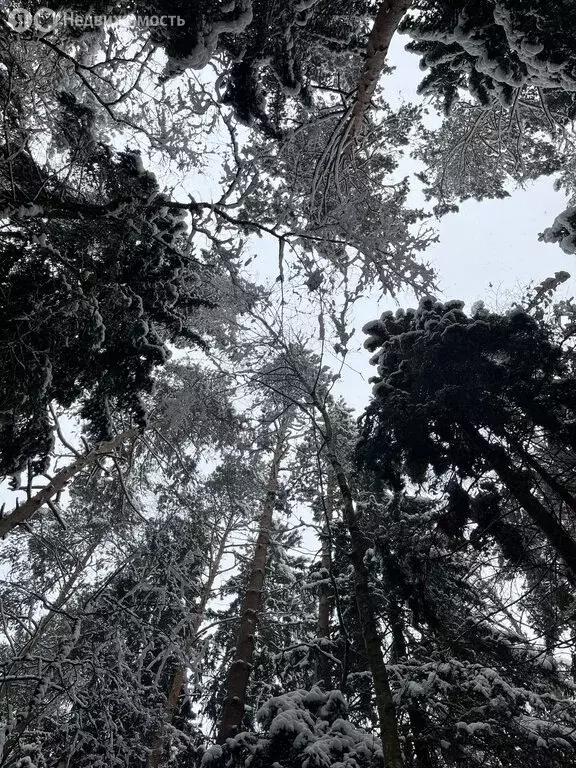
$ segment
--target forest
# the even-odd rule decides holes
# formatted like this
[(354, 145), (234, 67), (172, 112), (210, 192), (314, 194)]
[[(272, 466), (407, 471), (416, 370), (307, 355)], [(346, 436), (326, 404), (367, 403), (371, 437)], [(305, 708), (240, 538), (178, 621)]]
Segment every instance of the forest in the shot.
[[(572, 0), (64, 0), (25, 0), (17, 7), (3, 0), (0, 14), (0, 768), (576, 768), (576, 306), (570, 274), (576, 251), (576, 3)], [(496, 210), (543, 181), (551, 187), (555, 207), (534, 239), (559, 269), (546, 263), (514, 290), (466, 302), (442, 289), (443, 227), (471, 210)], [(443, 263), (459, 263), (475, 282), (471, 243), (486, 236), (475, 224)], [(421, 67), (415, 98), (393, 98), (414, 61)], [(536, 212), (526, 208), (520, 226), (525, 231)], [(527, 257), (520, 244), (512, 257), (519, 266)]]

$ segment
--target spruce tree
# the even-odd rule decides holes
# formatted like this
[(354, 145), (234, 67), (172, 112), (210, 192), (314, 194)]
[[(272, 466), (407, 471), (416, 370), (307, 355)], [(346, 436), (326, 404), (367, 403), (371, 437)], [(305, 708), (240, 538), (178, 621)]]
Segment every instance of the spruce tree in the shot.
[[(401, 488), (403, 472), (414, 482), (424, 482), (430, 470), (440, 477), (453, 470), (460, 478), (476, 478), (487, 472), (493, 472), (564, 562), (571, 579), (576, 576), (576, 542), (573, 531), (576, 500), (560, 474), (540, 460), (533, 447), (540, 438), (573, 453), (576, 445), (572, 413), (575, 407), (570, 356), (566, 356), (546, 323), (540, 323), (520, 308), (502, 316), (482, 309), (472, 316), (465, 315), (462, 302), (441, 303), (429, 298), (422, 300), (418, 309), (384, 314), (381, 319), (364, 326), (370, 336), (364, 345), (372, 351), (379, 350), (371, 360), (379, 367), (374, 388), (375, 397), (365, 413), (361, 458)], [(562, 517), (538, 490), (541, 484), (565, 511)]]

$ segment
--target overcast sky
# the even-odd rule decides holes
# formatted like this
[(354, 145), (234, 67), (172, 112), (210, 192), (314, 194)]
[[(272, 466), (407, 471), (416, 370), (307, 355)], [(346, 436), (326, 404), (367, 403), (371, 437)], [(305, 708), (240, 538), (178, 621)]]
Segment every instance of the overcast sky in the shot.
[[(537, 283), (561, 270), (576, 275), (572, 257), (564, 253), (558, 245), (539, 242), (538, 234), (553, 223), (554, 218), (565, 208), (565, 196), (553, 190), (553, 177), (540, 179), (525, 189), (515, 191), (510, 198), (499, 200), (469, 201), (461, 205), (459, 213), (445, 216), (436, 226), (440, 239), (438, 243), (429, 248), (425, 255), (437, 272), (441, 299), (463, 299), (469, 309), (476, 300), (483, 300), (489, 305), (503, 307), (519, 297), (525, 287), (533, 280)], [(385, 95), (391, 104), (397, 106), (403, 101), (418, 103), (416, 88), (422, 77), (418, 56), (403, 51), (407, 38), (396, 35), (390, 51), (390, 63), (396, 67), (395, 73), (382, 82)], [(348, 362), (358, 373), (349, 369), (343, 380), (342, 393), (353, 407), (362, 409), (366, 404), (370, 389), (365, 382), (375, 371), (367, 362), (369, 355), (365, 352), (349, 354)], [(416, 305), (416, 301), (411, 292), (398, 296), (398, 304), (389, 298), (361, 302), (357, 308), (355, 327), (360, 328), (363, 323), (376, 318), (383, 310)], [(576, 281), (573, 276), (558, 292), (559, 298), (576, 294)]]
[[(484, 300), (487, 305), (501, 309), (518, 299), (530, 281), (538, 283), (560, 270), (573, 274), (573, 258), (562, 252), (558, 245), (539, 242), (538, 236), (565, 207), (565, 196), (553, 190), (553, 177), (540, 180), (502, 200), (469, 201), (461, 205), (459, 213), (446, 216), (435, 224), (440, 240), (422, 255), (436, 270), (439, 288), (438, 299), (464, 299), (468, 308), (477, 300)], [(389, 63), (396, 68), (393, 74), (384, 76), (381, 81), (382, 95), (393, 107), (422, 101), (415, 91), (423, 75), (419, 68), (419, 57), (403, 50), (409, 38), (396, 35), (391, 46)], [(368, 363), (369, 355), (364, 351), (351, 351), (347, 359), (348, 364), (339, 391), (353, 407), (362, 410), (368, 401), (370, 390), (367, 380), (375, 371)], [(411, 292), (402, 293), (394, 300), (389, 297), (381, 298), (376, 290), (371, 300), (360, 300), (355, 309), (353, 323), (357, 333), (350, 346), (358, 348), (365, 339), (359, 330), (364, 323), (377, 317), (385, 310), (416, 305), (417, 301)], [(251, 248), (261, 256), (253, 264), (254, 278), (273, 283), (277, 276), (277, 242), (271, 238), (254, 238)], [(182, 191), (203, 199), (218, 198), (220, 185), (211, 183), (203, 172), (195, 176), (191, 174), (181, 182)], [(558, 296), (576, 295), (576, 282), (574, 278), (559, 289)], [(411, 173), (422, 168), (415, 163), (402, 163), (402, 174)], [(409, 202), (417, 208), (424, 204), (420, 195)], [(326, 360), (327, 364), (337, 365), (338, 359), (333, 356)]]
[[(561, 251), (558, 245), (539, 242), (538, 235), (565, 208), (565, 195), (553, 190), (553, 177), (542, 178), (524, 190), (516, 190), (510, 199), (477, 202), (469, 201), (461, 205), (460, 212), (443, 218), (438, 224), (440, 242), (427, 251), (427, 255), (437, 270), (441, 287), (447, 298), (462, 298), (468, 302), (488, 298), (492, 291), (490, 284), (502, 291), (515, 290), (533, 280), (539, 282), (560, 269), (572, 273), (573, 259)], [(391, 46), (390, 63), (397, 68), (392, 77), (383, 83), (386, 96), (392, 105), (399, 105), (402, 101), (419, 102), (416, 88), (423, 74), (419, 69), (419, 57), (403, 50), (408, 37), (396, 35)]]
[[(540, 282), (560, 270), (576, 274), (572, 257), (562, 252), (559, 246), (538, 242), (538, 233), (551, 224), (564, 207), (564, 195), (553, 191), (553, 178), (544, 178), (524, 189), (516, 191), (510, 199), (478, 202), (470, 201), (462, 205), (459, 213), (444, 217), (437, 225), (440, 241), (426, 252), (425, 256), (436, 269), (440, 289), (439, 298), (464, 300), (468, 308), (480, 298), (489, 305), (498, 304), (501, 308), (518, 297), (530, 281)], [(405, 38), (396, 36), (391, 47), (390, 61), (396, 68), (395, 74), (384, 77), (382, 84), (386, 98), (395, 107), (403, 101), (417, 102), (416, 88), (422, 76), (418, 66), (418, 57), (404, 52)], [(368, 363), (369, 355), (365, 350), (350, 351), (337, 392), (360, 413), (368, 403), (371, 388), (367, 380), (375, 371)], [(376, 293), (372, 299), (360, 301), (356, 308), (353, 324), (358, 331), (350, 347), (360, 347), (364, 338), (359, 329), (365, 322), (375, 319), (383, 310), (416, 305), (415, 297), (407, 293), (397, 297), (396, 303), (389, 297), (380, 300)], [(266, 267), (274, 281), (277, 269), (277, 243), (271, 241), (268, 248), (264, 246)], [(210, 185), (202, 174), (202, 189), (196, 190), (191, 179), (181, 182), (184, 193), (190, 191), (204, 199), (210, 199)], [(559, 290), (559, 296), (576, 295), (576, 280), (572, 279)], [(7, 509), (12, 506), (13, 494), (5, 494), (0, 486), (0, 503), (7, 500)], [(327, 364), (337, 365), (339, 360), (333, 356), (326, 359)]]

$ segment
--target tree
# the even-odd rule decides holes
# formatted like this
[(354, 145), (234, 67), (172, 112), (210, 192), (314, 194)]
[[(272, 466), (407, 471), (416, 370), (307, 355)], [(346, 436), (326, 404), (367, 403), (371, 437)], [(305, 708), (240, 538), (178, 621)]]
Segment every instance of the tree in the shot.
[[(576, 765), (576, 630), (572, 592), (576, 578), (576, 401), (574, 391), (576, 311), (572, 301), (552, 304), (563, 272), (528, 290), (514, 310), (498, 312), (425, 298), (417, 309), (387, 314), (367, 327), (378, 370), (375, 395), (359, 425), (337, 388), (354, 338), (352, 310), (376, 285), (390, 297), (406, 287), (424, 295), (436, 276), (421, 254), (434, 239), (430, 211), (412, 208), (402, 163), (411, 150), (425, 165), (419, 181), (440, 215), (468, 197), (504, 197), (513, 185), (558, 172), (557, 186), (573, 193), (574, 50), (571, 9), (560, 2), (384, 0), (208, 3), (176, 4), (146, 0), (92, 5), (75, 0), (71, 13), (114, 15), (97, 29), (68, 25), (18, 32), (0, 19), (0, 321), (0, 474), (18, 501), (0, 514), (4, 566), (0, 581), (1, 767), (264, 768), (449, 768), (463, 766), (561, 768)], [(429, 71), (421, 90), (449, 111), (437, 132), (426, 123), (426, 104), (392, 110), (384, 101), (388, 48), (398, 31), (408, 32)], [(573, 201), (542, 238), (573, 252), (576, 228)]]
[(458, 203), (468, 199), (507, 198), (515, 186), (522, 187), (534, 179), (559, 173), (570, 161), (572, 147), (560, 129), (558, 137), (552, 137), (546, 115), (532, 95), (524, 95), (512, 108), (497, 103), (490, 109), (483, 108), (468, 101), (456, 101), (438, 129), (424, 131), (414, 150), (414, 156), (424, 163), (425, 169), (418, 175), (424, 186), (424, 193), (428, 199), (435, 201), (434, 211), (439, 215), (458, 211)]
[[(396, 714), (380, 640), (378, 624), (370, 594), (369, 580), (365, 560), (368, 547), (359, 525), (355, 504), (355, 493), (346, 470), (345, 460), (341, 453), (329, 406), (330, 400), (329, 391), (330, 383), (326, 371), (316, 357), (312, 355), (299, 343), (287, 344), (281, 336), (275, 335), (275, 341), (283, 347), (283, 353), (272, 371), (282, 394), (309, 416), (324, 445), (325, 459), (333, 474), (341, 499), (344, 523), (350, 538), (350, 558), (354, 571), (354, 591), (361, 627), (364, 646), (373, 682), (379, 726), (385, 759), (392, 768), (402, 768), (403, 760), (397, 726)], [(272, 387), (275, 382), (264, 379), (264, 384)]]
[[(191, 109), (180, 109), (178, 94), (164, 94), (154, 113), (143, 107), (143, 121), (129, 119), (138, 109), (137, 89), (149, 82), (154, 62), (139, 59), (112, 34), (102, 58), (91, 39), (90, 51), (77, 40), (19, 37), (3, 25), (1, 97), (6, 106), (5, 128), (0, 144), (0, 249), (3, 253), (0, 277), (2, 330), (0, 345), (2, 372), (0, 379), (0, 472), (4, 475), (32, 467), (39, 475), (47, 469), (52, 437), (48, 410), (52, 402), (67, 409), (78, 408), (94, 443), (113, 438), (112, 421), (123, 412), (142, 430), (147, 422), (142, 400), (151, 390), (155, 371), (169, 358), (169, 344), (205, 347), (210, 325), (206, 310), (219, 304), (218, 294), (234, 292), (229, 279), (230, 254), (215, 248), (212, 255), (192, 248), (190, 214), (198, 209), (190, 203), (175, 202), (145, 165), (172, 162), (182, 171), (194, 165), (203, 148), (182, 158), (165, 137), (167, 114), (174, 120), (184, 112), (189, 116), (187, 140), (200, 133), (198, 114), (190, 118), (189, 112), (206, 110), (201, 94), (195, 95)], [(129, 83), (138, 66), (143, 70)]]
[(120, 1), (109, 7), (103, 3), (91, 4), (77, 0), (70, 6), (56, 4), (55, 10), (69, 11), (74, 10), (89, 15), (107, 14), (115, 17), (158, 18), (170, 19), (171, 23), (143, 25), (138, 36), (149, 39), (152, 44), (163, 49), (167, 57), (162, 78), (174, 78), (188, 68), (201, 69), (214, 60), (223, 61), (226, 76), (222, 88), (224, 100), (232, 105), (239, 120), (248, 124), (254, 123), (270, 136), (278, 138), (284, 130), (283, 118), (294, 100), (298, 99), (309, 106), (317, 83), (323, 86), (326, 78), (334, 79), (334, 63), (347, 64), (349, 59), (360, 56), (364, 47), (364, 28), (372, 12), (370, 3), (358, 0), (344, 10), (341, 4), (333, 0), (327, 0), (304, 7), (297, 4), (285, 4), (272, 15), (268, 6), (241, 0), (229, 7), (221, 8), (207, 2), (200, 2), (193, 9), (184, 3), (170, 4), (148, 0), (131, 3)]
[(576, 760), (570, 724), (576, 713), (570, 702), (572, 684), (565, 656), (542, 645), (537, 623), (527, 616), (534, 584), (524, 582), (521, 574), (496, 566), (491, 549), (468, 532), (447, 531), (445, 523), (454, 502), (453, 494), (430, 496), (378, 490), (382, 478), (363, 474), (365, 494), (361, 510), (363, 527), (374, 543), (370, 565), (373, 600), (386, 617), (387, 633), (392, 652), (390, 667), (407, 765), (420, 766), (468, 765), (521, 766), (529, 759), (541, 766), (572, 764)]
[[(289, 525), (291, 517), (283, 487), (276, 504), (270, 537), (266, 570), (252, 660), (252, 669), (246, 693), (244, 714), (237, 735), (257, 729), (256, 713), (267, 700), (285, 692), (314, 686), (317, 679), (316, 661), (317, 657), (315, 618), (317, 603), (310, 579), (310, 564), (308, 558), (299, 553), (302, 547), (302, 538), (295, 526)], [(253, 543), (252, 537), (242, 547), (239, 543), (234, 550), (240, 567), (221, 588), (221, 594), (228, 604), (225, 608), (209, 613), (209, 624), (217, 626), (210, 640), (213, 651), (204, 667), (208, 682), (203, 693), (198, 693), (197, 698), (206, 716), (216, 724), (222, 712), (227, 689), (227, 674), (236, 654), (237, 639), (243, 615), (242, 610), (245, 594), (250, 580)], [(226, 755), (236, 736), (226, 739)]]
[(466, 89), (485, 108), (498, 101), (510, 106), (526, 88), (545, 89), (549, 98), (573, 102), (574, 75), (571, 66), (575, 52), (571, 31), (576, 24), (573, 6), (562, 0), (552, 4), (535, 0), (528, 4), (514, 0), (499, 0), (495, 2), (470, 3), (465, 0), (455, 3), (432, 3), (424, 0), (413, 4), (411, 11), (400, 25), (400, 30), (415, 38), (406, 48), (422, 56), (422, 67), (431, 69), (419, 87), (421, 92), (442, 95), (447, 110), (458, 96), (458, 89)]
[[(576, 443), (570, 414), (573, 409), (571, 355), (565, 355), (545, 324), (539, 324), (521, 308), (502, 316), (482, 310), (470, 317), (465, 315), (461, 301), (442, 304), (429, 298), (422, 300), (418, 309), (384, 314), (381, 319), (364, 327), (370, 338), (364, 343), (371, 351), (383, 347), (373, 360), (380, 370), (375, 383), (375, 400), (366, 412), (362, 453), (366, 461), (380, 467), (392, 479), (400, 466), (415, 482), (423, 482), (430, 466), (439, 476), (452, 469), (461, 477), (470, 478), (488, 470), (493, 471), (564, 561), (573, 578), (576, 573), (576, 553), (572, 516), (576, 506), (573, 496), (560, 477), (543, 465), (529, 447), (539, 439), (548, 440), (573, 452)], [(541, 482), (569, 509), (569, 516), (563, 520), (532, 490)]]
[(411, 5), (411, 0), (384, 0), (378, 4), (376, 16), (368, 40), (364, 63), (358, 84), (356, 93), (347, 130), (350, 142), (359, 138), (369, 106), (385, 64), (386, 58), (391, 40), (398, 28), (400, 22)]
[(130, 414), (142, 430), (147, 422), (141, 398), (151, 390), (153, 369), (167, 360), (169, 338), (203, 346), (202, 338), (190, 325), (192, 310), (207, 303), (196, 284), (207, 272), (186, 250), (182, 215), (170, 213), (152, 175), (143, 171), (138, 154), (123, 154), (114, 159), (107, 150), (95, 147), (87, 163), (99, 171), (94, 189), (85, 182), (80, 198), (74, 189), (51, 189), (29, 157), (41, 180), (30, 180), (34, 188), (9, 200), (5, 214), (18, 228), (2, 234), (3, 272), (0, 283), (3, 294), (1, 409), (1, 473), (21, 471), (29, 461), (38, 472), (45, 471), (52, 440), (48, 412), (51, 401), (69, 409), (75, 403), (89, 424), (92, 438), (98, 442), (112, 440), (112, 414), (115, 410)]
[(49, 483), (34, 495), (29, 497), (24, 503), (18, 504), (12, 512), (0, 520), (0, 535), (4, 536), (19, 525), (27, 524), (40, 509), (46, 503), (58, 517), (52, 498), (60, 495), (68, 483), (79, 472), (111, 454), (125, 442), (131, 438), (134, 439), (138, 433), (135, 428), (122, 433), (107, 443), (103, 443), (89, 451), (85, 456), (79, 455), (73, 463), (56, 473), (52, 478)]
[(241, 616), (234, 656), (230, 665), (224, 702), (218, 733), (218, 743), (225, 743), (227, 739), (236, 735), (242, 722), (246, 705), (246, 697), (253, 661), (256, 628), (261, 608), (273, 513), (279, 484), (280, 463), (286, 450), (286, 443), (290, 425), (290, 415), (285, 415), (276, 426), (276, 439), (259, 524), (259, 531), (251, 566), (250, 575), (242, 603)]
[[(436, 212), (442, 214), (457, 210), (457, 203), (468, 198), (500, 197), (508, 195), (511, 187), (543, 175), (560, 173), (560, 183), (573, 197), (574, 187), (564, 168), (572, 166), (573, 146), (570, 127), (575, 115), (573, 62), (575, 53), (572, 32), (576, 24), (573, 6), (566, 2), (547, 3), (536, 0), (528, 3), (509, 0), (482, 2), (432, 3), (425, 0), (415, 3), (398, 28), (412, 37), (406, 49), (421, 56), (421, 69), (428, 71), (418, 90), (443, 107), (445, 118), (440, 128), (426, 134), (416, 152), (427, 168), (422, 177), (427, 195), (437, 200)], [(561, 247), (572, 253), (572, 204), (544, 234), (545, 241), (565, 243)]]
[[(49, 732), (42, 746), (46, 757), (55, 761), (73, 756), (78, 765), (95, 766), (122, 760), (146, 766), (148, 747), (153, 744), (153, 735), (162, 722), (164, 697), (170, 692), (170, 684), (176, 669), (191, 662), (184, 656), (186, 635), (191, 629), (198, 609), (197, 596), (201, 590), (204, 561), (199, 549), (204, 531), (180, 518), (162, 524), (161, 530), (147, 532), (131, 560), (90, 603), (88, 615), (83, 618), (67, 669), (65, 662), (63, 685), (71, 699), (85, 705), (68, 707), (62, 701), (60, 719), (45, 724), (41, 715), (36, 727)], [(185, 705), (187, 700), (179, 693), (172, 712), (172, 737), (177, 736), (182, 752), (193, 746), (194, 727), (190, 727)], [(54, 697), (54, 691), (49, 688), (45, 693)]]
[[(218, 578), (223, 568), (223, 563), (232, 535), (242, 523), (245, 513), (243, 506), (248, 500), (237, 492), (242, 488), (242, 472), (232, 466), (229, 460), (214, 472), (201, 489), (192, 495), (186, 506), (190, 509), (200, 506), (213, 526), (209, 543), (209, 561), (199, 596), (198, 606), (181, 648), (184, 657), (173, 669), (165, 687), (166, 699), (163, 724), (156, 732), (152, 740), (146, 768), (157, 768), (165, 762), (173, 741), (170, 737), (174, 722), (185, 704), (189, 704), (193, 694), (188, 685), (188, 674), (191, 658), (202, 656), (202, 643), (199, 639), (200, 628), (205, 621), (208, 603), (212, 599)], [(163, 507), (180, 506), (185, 501), (178, 492), (176, 505), (170, 494), (162, 500)]]
[[(347, 720), (347, 705), (338, 691), (324, 693), (315, 687), (308, 691), (302, 689), (271, 698), (257, 713), (260, 729), (258, 733), (243, 734), (230, 745), (233, 766), (255, 765), (262, 768), (279, 762), (287, 768), (299, 768), (304, 764), (315, 766), (332, 765), (336, 761), (347, 760), (361, 768), (379, 768), (385, 765), (380, 745), (373, 735), (353, 726)], [(203, 758), (203, 764), (218, 764), (223, 757), (223, 748), (218, 745), (208, 749)]]

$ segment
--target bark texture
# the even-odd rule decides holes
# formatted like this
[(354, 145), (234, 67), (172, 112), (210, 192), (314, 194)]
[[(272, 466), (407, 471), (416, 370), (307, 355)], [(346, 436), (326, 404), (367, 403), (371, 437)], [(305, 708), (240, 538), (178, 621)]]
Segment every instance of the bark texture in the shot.
[(411, 4), (411, 0), (383, 0), (379, 7), (368, 41), (365, 59), (357, 89), (348, 128), (348, 141), (352, 142), (358, 138), (361, 132), (366, 113), (369, 107), (385, 63), (390, 44), (401, 20)]
[(256, 631), (261, 607), (273, 512), (278, 488), (278, 479), (281, 459), (284, 452), (288, 423), (285, 419), (279, 427), (271, 466), (267, 483), (267, 488), (259, 524), (259, 532), (252, 562), (249, 582), (242, 602), (241, 619), (234, 656), (227, 678), (226, 693), (221, 719), (218, 730), (217, 742), (221, 744), (238, 733), (245, 713), (247, 691), (252, 668)]

